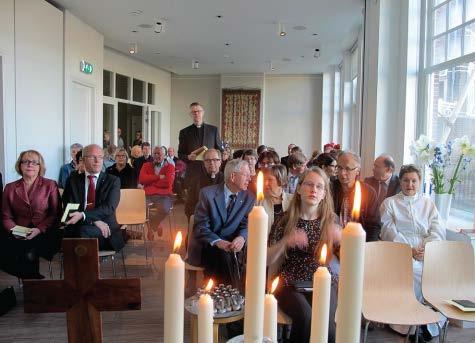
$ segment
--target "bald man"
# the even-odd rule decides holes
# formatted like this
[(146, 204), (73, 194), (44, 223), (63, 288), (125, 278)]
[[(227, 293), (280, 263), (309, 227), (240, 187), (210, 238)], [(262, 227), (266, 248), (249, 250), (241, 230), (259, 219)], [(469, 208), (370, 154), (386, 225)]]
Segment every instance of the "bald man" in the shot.
[(400, 184), (398, 176), (394, 174), (395, 168), (395, 163), (393, 158), (388, 154), (383, 154), (375, 159), (373, 166), (373, 176), (365, 178), (364, 182), (369, 185), (375, 190), (377, 197), (377, 203), (379, 208), (382, 202), (387, 198), (399, 193), (400, 191)]

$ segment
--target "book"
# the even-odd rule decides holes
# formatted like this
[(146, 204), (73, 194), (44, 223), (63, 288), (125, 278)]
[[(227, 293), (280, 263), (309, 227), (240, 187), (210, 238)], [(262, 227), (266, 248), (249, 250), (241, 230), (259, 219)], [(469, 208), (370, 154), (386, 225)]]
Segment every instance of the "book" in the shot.
[(61, 219), (61, 223), (65, 223), (67, 221), (69, 213), (72, 211), (75, 211), (79, 209), (80, 204), (74, 203), (69, 203), (67, 204), (62, 217)]
[(446, 302), (456, 307), (460, 310), (464, 312), (475, 312), (475, 302), (465, 299), (459, 299), (461, 300), (455, 299), (451, 300), (449, 300)]
[(193, 151), (193, 152), (191, 153), (196, 155), (196, 161), (203, 161), (204, 159), (204, 153), (209, 149), (205, 146), (203, 146)]
[(22, 226), (17, 225), (11, 229), (12, 234), (19, 237), (26, 238), (27, 235), (31, 232), (31, 228), (29, 228)]

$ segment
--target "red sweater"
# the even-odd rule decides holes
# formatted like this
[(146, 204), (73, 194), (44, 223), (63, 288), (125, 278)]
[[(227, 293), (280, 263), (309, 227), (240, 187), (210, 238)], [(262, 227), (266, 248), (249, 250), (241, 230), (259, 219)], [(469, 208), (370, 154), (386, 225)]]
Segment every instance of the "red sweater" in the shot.
[(140, 184), (144, 185), (144, 190), (146, 195), (169, 195), (173, 194), (172, 188), (173, 186), (175, 174), (175, 169), (173, 165), (166, 162), (164, 166), (160, 170), (158, 175), (155, 174), (153, 162), (146, 162), (142, 167), (140, 171), (139, 180)]

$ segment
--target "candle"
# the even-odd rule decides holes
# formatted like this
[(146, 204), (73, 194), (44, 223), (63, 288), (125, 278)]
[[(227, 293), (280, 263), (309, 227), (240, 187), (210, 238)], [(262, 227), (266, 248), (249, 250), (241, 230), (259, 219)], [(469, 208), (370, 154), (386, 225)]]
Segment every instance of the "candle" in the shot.
[[(340, 252), (341, 262), (339, 281), (338, 305), (337, 310), (336, 343), (360, 343), (361, 318), (363, 283), (364, 259), (364, 254), (366, 234), (361, 225), (357, 222), (349, 222), (342, 232), (342, 240)], [(355, 186), (355, 194), (354, 205), (352, 215), (356, 221), (359, 219), (359, 214), (361, 199), (361, 189), (358, 180)]]
[(212, 288), (214, 280), (210, 279), (205, 289), (206, 293), (201, 295), (198, 302), (198, 343), (213, 343), (213, 301), (211, 297), (208, 293)]
[(183, 343), (184, 327), (184, 287), (185, 265), (179, 254), (175, 253), (179, 248), (181, 244), (182, 238), (182, 233), (178, 231), (175, 241), (173, 252), (166, 261), (165, 266), (164, 314), (164, 343)]
[(324, 244), (321, 251), (320, 262), (321, 267), (316, 270), (313, 277), (312, 315), (311, 320), (311, 334), (310, 343), (328, 343), (328, 330), (329, 316), (330, 300), (331, 280), (331, 276), (328, 270), (325, 266), (327, 251), (327, 246)]
[[(247, 343), (261, 343), (263, 339), (264, 305), (265, 289), (265, 275), (267, 247), (267, 236), (268, 216), (262, 206), (255, 206), (249, 214), (248, 227), (247, 258), (247, 265), (245, 291), (245, 307), (244, 330), (244, 341)], [(260, 171), (257, 180), (257, 202), (263, 201), (263, 175)]]
[(273, 282), (270, 293), (265, 295), (264, 314), (264, 327), (263, 334), (264, 336), (272, 339), (272, 342), (277, 342), (277, 301), (273, 294), (279, 282), (279, 277), (276, 277)]

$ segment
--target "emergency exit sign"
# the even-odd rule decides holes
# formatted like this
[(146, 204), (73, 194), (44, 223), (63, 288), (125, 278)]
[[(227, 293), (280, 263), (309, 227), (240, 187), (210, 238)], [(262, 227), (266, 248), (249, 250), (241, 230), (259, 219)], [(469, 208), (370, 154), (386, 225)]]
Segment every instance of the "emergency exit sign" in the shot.
[(93, 65), (90, 63), (84, 60), (83, 59), (80, 63), (80, 71), (86, 74), (92, 74), (93, 70)]

